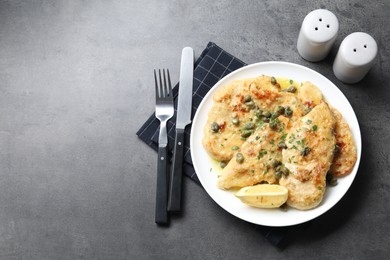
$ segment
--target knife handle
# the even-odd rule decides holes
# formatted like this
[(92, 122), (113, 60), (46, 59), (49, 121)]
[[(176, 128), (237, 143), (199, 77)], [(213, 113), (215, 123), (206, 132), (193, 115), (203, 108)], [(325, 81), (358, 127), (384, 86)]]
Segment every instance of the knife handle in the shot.
[(156, 195), (155, 223), (159, 224), (168, 224), (168, 214), (167, 210), (168, 192), (168, 186), (167, 163), (167, 146), (163, 147), (159, 147), (158, 150), (157, 184)]
[(177, 212), (181, 210), (181, 204), (182, 182), (182, 174), (183, 162), (184, 140), (184, 129), (176, 129), (175, 140), (172, 167), (171, 177), (170, 184), (170, 189), (168, 207), (168, 211)]

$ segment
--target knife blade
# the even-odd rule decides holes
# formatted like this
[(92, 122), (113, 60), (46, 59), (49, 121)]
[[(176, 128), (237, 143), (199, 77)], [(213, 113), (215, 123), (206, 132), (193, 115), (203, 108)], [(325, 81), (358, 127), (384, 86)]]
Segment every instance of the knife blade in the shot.
[(176, 212), (180, 211), (181, 207), (182, 179), (184, 141), (184, 132), (187, 125), (191, 123), (192, 99), (193, 80), (194, 60), (194, 50), (190, 47), (185, 47), (182, 51), (181, 59), (180, 74), (178, 101), (176, 123), (175, 139), (171, 174), (168, 207), (168, 211), (172, 212)]

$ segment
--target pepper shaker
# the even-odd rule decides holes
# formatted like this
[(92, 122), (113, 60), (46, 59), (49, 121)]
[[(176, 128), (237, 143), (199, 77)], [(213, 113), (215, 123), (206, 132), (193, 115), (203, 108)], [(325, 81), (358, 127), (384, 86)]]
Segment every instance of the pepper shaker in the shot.
[(378, 50), (376, 41), (369, 34), (361, 32), (356, 32), (347, 36), (342, 42), (340, 46), (333, 65), (333, 71), (336, 77), (343, 82), (352, 84), (357, 82), (363, 79), (368, 72), (372, 66)]
[(339, 27), (339, 23), (337, 17), (333, 13), (328, 10), (324, 9), (318, 9), (311, 12), (304, 18), (300, 31), (298, 38), (297, 44), (297, 48), (300, 55), (305, 59), (309, 61), (316, 62), (321, 60), (325, 58), (328, 54), (336, 39), (338, 33)]

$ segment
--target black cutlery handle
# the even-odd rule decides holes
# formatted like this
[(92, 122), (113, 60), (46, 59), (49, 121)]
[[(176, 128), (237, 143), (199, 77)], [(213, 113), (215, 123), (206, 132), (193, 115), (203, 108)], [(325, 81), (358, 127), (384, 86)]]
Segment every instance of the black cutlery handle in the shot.
[(171, 177), (170, 184), (170, 189), (168, 207), (168, 211), (177, 212), (181, 210), (181, 204), (182, 182), (182, 174), (183, 162), (184, 140), (184, 129), (176, 129), (175, 141), (173, 157)]
[(155, 223), (159, 224), (168, 224), (168, 214), (167, 210), (168, 194), (168, 185), (167, 162), (167, 146), (163, 147), (159, 147), (158, 150), (157, 184), (156, 195)]

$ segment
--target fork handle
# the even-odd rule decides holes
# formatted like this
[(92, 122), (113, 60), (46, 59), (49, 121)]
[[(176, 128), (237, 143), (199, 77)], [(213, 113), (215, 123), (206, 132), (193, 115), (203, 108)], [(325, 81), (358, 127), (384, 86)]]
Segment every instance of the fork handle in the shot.
[(163, 147), (158, 147), (158, 156), (157, 179), (156, 200), (155, 219), (155, 223), (163, 225), (168, 223), (168, 214), (167, 210), (168, 192), (168, 186), (167, 163), (167, 147), (166, 145)]
[(173, 157), (173, 161), (170, 184), (170, 189), (168, 207), (168, 211), (177, 212), (181, 210), (181, 204), (182, 182), (182, 174), (183, 162), (184, 140), (184, 129), (176, 129), (175, 140), (174, 150)]

